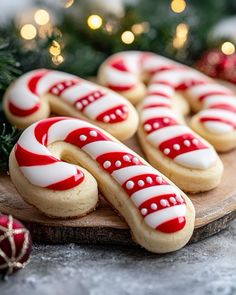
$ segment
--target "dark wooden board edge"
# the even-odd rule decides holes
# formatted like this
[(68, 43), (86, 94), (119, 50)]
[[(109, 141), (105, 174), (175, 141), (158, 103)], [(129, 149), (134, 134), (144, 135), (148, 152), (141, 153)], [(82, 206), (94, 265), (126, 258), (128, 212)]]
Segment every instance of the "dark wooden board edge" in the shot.
[[(42, 225), (38, 223), (30, 223), (24, 222), (25, 226), (28, 228), (31, 233), (33, 241), (37, 243), (44, 244), (65, 244), (69, 243), (88, 244), (98, 244), (117, 245), (134, 246), (138, 246), (132, 239), (129, 229), (116, 228), (108, 227), (60, 227), (60, 228), (53, 226)], [(234, 211), (204, 226), (199, 228), (195, 228), (193, 235), (189, 242), (190, 243), (194, 243), (204, 239), (213, 235), (227, 228), (231, 221), (233, 221), (236, 217), (236, 211)]]

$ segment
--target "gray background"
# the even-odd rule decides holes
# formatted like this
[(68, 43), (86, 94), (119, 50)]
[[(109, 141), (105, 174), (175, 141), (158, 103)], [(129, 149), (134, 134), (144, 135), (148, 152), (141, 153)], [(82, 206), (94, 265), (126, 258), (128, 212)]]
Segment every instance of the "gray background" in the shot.
[(12, 276), (6, 282), (0, 282), (0, 295), (62, 295), (95, 294), (109, 295), (124, 294), (154, 294), (163, 295), (176, 294), (187, 295), (204, 294), (215, 295), (222, 294), (226, 295), (236, 294), (236, 221), (219, 234), (195, 244), (189, 245), (178, 252), (164, 255), (155, 255), (138, 248), (120, 246), (76, 245), (72, 244), (56, 246), (48, 245), (34, 245), (30, 264), (23, 270)]

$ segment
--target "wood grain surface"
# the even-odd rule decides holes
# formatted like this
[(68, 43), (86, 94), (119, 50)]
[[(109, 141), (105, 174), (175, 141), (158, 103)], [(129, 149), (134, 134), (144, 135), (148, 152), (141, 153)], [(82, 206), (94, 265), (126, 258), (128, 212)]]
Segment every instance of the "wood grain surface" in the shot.
[[(129, 245), (133, 244), (128, 227), (123, 218), (118, 215), (100, 195), (100, 203), (95, 211), (82, 218), (64, 220), (58, 219), (52, 219), (42, 214), (35, 208), (25, 203), (19, 195), (10, 180), (10, 177), (6, 175), (0, 175), (0, 212), (6, 214), (11, 214), (18, 219), (23, 221), (30, 230), (34, 241), (49, 243), (69, 243), (73, 242), (82, 243), (95, 243), (124, 244)], [(212, 235), (227, 227), (230, 221), (236, 217), (236, 151), (220, 155), (224, 164), (225, 170), (220, 186), (213, 190), (208, 192), (193, 195), (189, 195), (196, 209), (196, 218), (194, 234), (191, 241), (195, 242)], [(133, 138), (125, 143), (137, 152), (143, 156), (141, 151), (138, 146), (137, 139)]]

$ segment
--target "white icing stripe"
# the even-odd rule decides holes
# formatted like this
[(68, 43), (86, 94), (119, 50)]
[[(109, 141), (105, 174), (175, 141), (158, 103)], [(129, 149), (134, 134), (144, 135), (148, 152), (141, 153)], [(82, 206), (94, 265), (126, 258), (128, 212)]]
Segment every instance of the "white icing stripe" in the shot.
[(20, 167), (20, 169), (26, 178), (33, 184), (38, 186), (45, 187), (50, 185), (64, 180), (72, 176), (77, 174), (77, 170), (75, 166), (64, 162), (55, 162), (55, 163), (44, 165), (25, 167)]
[(37, 93), (40, 95), (44, 93), (54, 84), (58, 83), (58, 81), (62, 81), (72, 79), (79, 79), (75, 76), (67, 73), (56, 71), (50, 71), (38, 81), (37, 86)]
[[(194, 80), (198, 80), (201, 78), (203, 79), (199, 73), (191, 70), (182, 69), (170, 69), (172, 70), (167, 70), (162, 72), (158, 72), (154, 75), (153, 76), (151, 82), (166, 81), (171, 83), (171, 85), (177, 86), (185, 80), (194, 79)], [(204, 79), (205, 81), (205, 76)]]
[(24, 131), (21, 135), (18, 141), (18, 144), (22, 147), (27, 150), (29, 150), (33, 153), (40, 154), (51, 155), (46, 147), (40, 144), (39, 143), (35, 137), (34, 134), (34, 130), (36, 125), (37, 125), (36, 123), (24, 130)]
[(177, 65), (178, 67), (178, 64), (173, 61), (161, 56), (151, 55), (153, 56), (150, 56), (146, 59), (144, 60), (143, 65), (143, 70), (149, 72), (153, 70), (158, 70), (156, 69), (161, 68), (164, 66), (162, 65), (168, 66), (168, 65), (172, 66)]
[(165, 94), (166, 96), (171, 97), (174, 93), (174, 89), (171, 87), (167, 85), (161, 84), (152, 84), (148, 85), (148, 92), (159, 92)]
[(111, 152), (122, 152), (126, 153), (129, 152), (129, 149), (125, 147), (124, 147), (119, 143), (111, 141), (97, 141), (95, 142), (89, 143), (84, 146), (83, 147), (82, 149), (92, 157), (95, 158), (103, 154)]
[(136, 166), (131, 166), (123, 168), (120, 169), (113, 172), (112, 175), (116, 180), (118, 183), (122, 184), (127, 180), (133, 177), (144, 174), (158, 174), (158, 171), (153, 168), (153, 167), (142, 165), (134, 165)]
[(180, 195), (180, 193), (176, 188), (172, 186), (167, 184), (168, 185), (161, 185), (153, 186), (146, 188), (140, 190), (136, 192), (131, 195), (131, 199), (138, 208), (143, 202), (144, 202), (154, 197), (163, 195), (168, 194), (173, 194)]
[(138, 80), (136, 76), (133, 74), (129, 72), (127, 72), (119, 71), (111, 67), (106, 67), (105, 69), (104, 67), (104, 72), (103, 74), (105, 75), (107, 83), (113, 85), (118, 86), (122, 85), (123, 86), (128, 86), (137, 84)]
[(234, 127), (231, 125), (222, 122), (204, 121), (206, 122), (202, 122), (202, 123), (207, 130), (212, 133), (218, 134), (222, 134), (235, 131), (234, 130)]
[(175, 118), (173, 111), (168, 108), (162, 107), (163, 108), (153, 107), (155, 108), (146, 109), (142, 110), (141, 114), (141, 118), (142, 122), (144, 122), (150, 119), (155, 118), (169, 117)]
[(220, 118), (220, 119), (232, 121), (235, 125), (236, 123), (236, 114), (230, 111), (221, 109), (205, 109), (207, 110), (200, 111), (198, 114), (200, 118), (208, 117), (211, 118)]
[(207, 94), (209, 95), (212, 92), (217, 92), (217, 91), (226, 93), (227, 94), (232, 95), (232, 91), (231, 91), (227, 88), (221, 85), (213, 83), (209, 82), (211, 83), (206, 84), (202, 84), (190, 87), (190, 88), (186, 90), (186, 93), (189, 95), (190, 99), (195, 100), (199, 98), (201, 96)]
[(158, 130), (154, 131), (147, 136), (148, 141), (149, 141), (156, 146), (159, 146), (161, 143), (178, 136), (180, 136), (187, 133), (192, 133), (189, 127), (188, 127), (184, 125), (172, 125), (174, 126), (170, 126), (162, 128)]
[(74, 104), (78, 99), (83, 97), (91, 93), (93, 91), (98, 89), (94, 87), (94, 86), (88, 83), (86, 83), (82, 81), (83, 82), (79, 82), (79, 84), (74, 85), (64, 90), (61, 95), (61, 98), (66, 101), (70, 103), (70, 104)]
[(143, 104), (141, 105), (144, 107), (151, 104), (155, 104), (157, 103), (164, 104), (170, 106), (171, 106), (171, 102), (169, 98), (165, 98), (161, 96), (157, 95), (149, 95), (151, 96), (147, 96), (144, 100)]
[(175, 206), (163, 209), (149, 214), (144, 218), (146, 223), (152, 228), (156, 228), (157, 227), (163, 223), (178, 217), (184, 217), (186, 213), (186, 206), (184, 205), (178, 205), (176, 206)]
[(85, 127), (92, 127), (92, 125), (82, 120), (69, 119), (67, 120), (62, 120), (55, 123), (49, 128), (48, 132), (47, 143), (48, 145), (56, 141), (61, 141), (65, 139), (72, 131)]
[(128, 70), (136, 75), (139, 74), (140, 70), (139, 64), (140, 56), (140, 52), (134, 52), (134, 51), (131, 53), (127, 52), (122, 58), (124, 58), (125, 62), (125, 64)]
[(174, 160), (177, 163), (189, 168), (194, 169), (207, 169), (213, 165), (216, 161), (217, 157), (216, 153), (211, 149), (208, 148), (204, 149), (196, 150), (181, 154), (175, 157)]
[(236, 108), (236, 101), (235, 96), (225, 95), (209, 95), (203, 102), (203, 106), (204, 108), (208, 108), (216, 104), (226, 104), (232, 106)]
[[(104, 112), (108, 109), (108, 105), (110, 109), (119, 105), (124, 104), (123, 98), (119, 97), (119, 100), (117, 96), (117, 95), (109, 93), (95, 101), (87, 106), (86, 107), (84, 113), (88, 116), (92, 118), (95, 118), (100, 114)], [(114, 99), (114, 96), (116, 96), (116, 99)]]

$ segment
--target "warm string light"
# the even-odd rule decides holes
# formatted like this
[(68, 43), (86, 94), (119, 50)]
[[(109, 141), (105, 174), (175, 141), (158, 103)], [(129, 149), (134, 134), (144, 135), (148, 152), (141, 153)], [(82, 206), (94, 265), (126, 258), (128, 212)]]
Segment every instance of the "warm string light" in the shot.
[(141, 22), (143, 23), (138, 23), (133, 25), (131, 28), (132, 32), (136, 35), (139, 35), (143, 33), (147, 33), (149, 31), (150, 27), (148, 22)]
[(235, 53), (235, 47), (233, 43), (226, 41), (228, 42), (224, 42), (221, 47), (221, 51), (226, 55), (230, 55), (234, 53)]
[(30, 24), (27, 24), (23, 25), (20, 31), (20, 33), (23, 39), (27, 40), (31, 40), (35, 38), (37, 34), (37, 31), (34, 25)]
[(89, 27), (90, 28), (94, 30), (95, 30), (99, 29), (102, 25), (103, 23), (103, 19), (98, 15), (90, 15), (87, 19), (87, 24)]
[(176, 13), (180, 13), (184, 11), (186, 7), (186, 2), (183, 0), (172, 0), (171, 5), (171, 10)]
[(176, 47), (174, 48), (179, 49), (184, 46), (184, 45), (186, 41), (188, 36), (188, 32), (189, 30), (188, 25), (184, 23), (181, 23), (176, 27), (176, 31), (175, 36), (173, 40), (173, 47)]
[(124, 31), (121, 36), (121, 38), (122, 42), (126, 44), (130, 44), (134, 42), (135, 37), (133, 33), (130, 31)]
[(61, 64), (64, 60), (63, 56), (61, 54), (61, 45), (55, 40), (53, 40), (52, 44), (49, 48), (49, 52), (52, 56), (52, 62), (56, 65), (57, 65)]
[(45, 25), (49, 22), (50, 18), (50, 17), (49, 13), (45, 10), (44, 9), (40, 9), (36, 11), (34, 15), (34, 19), (37, 24), (40, 25)]

